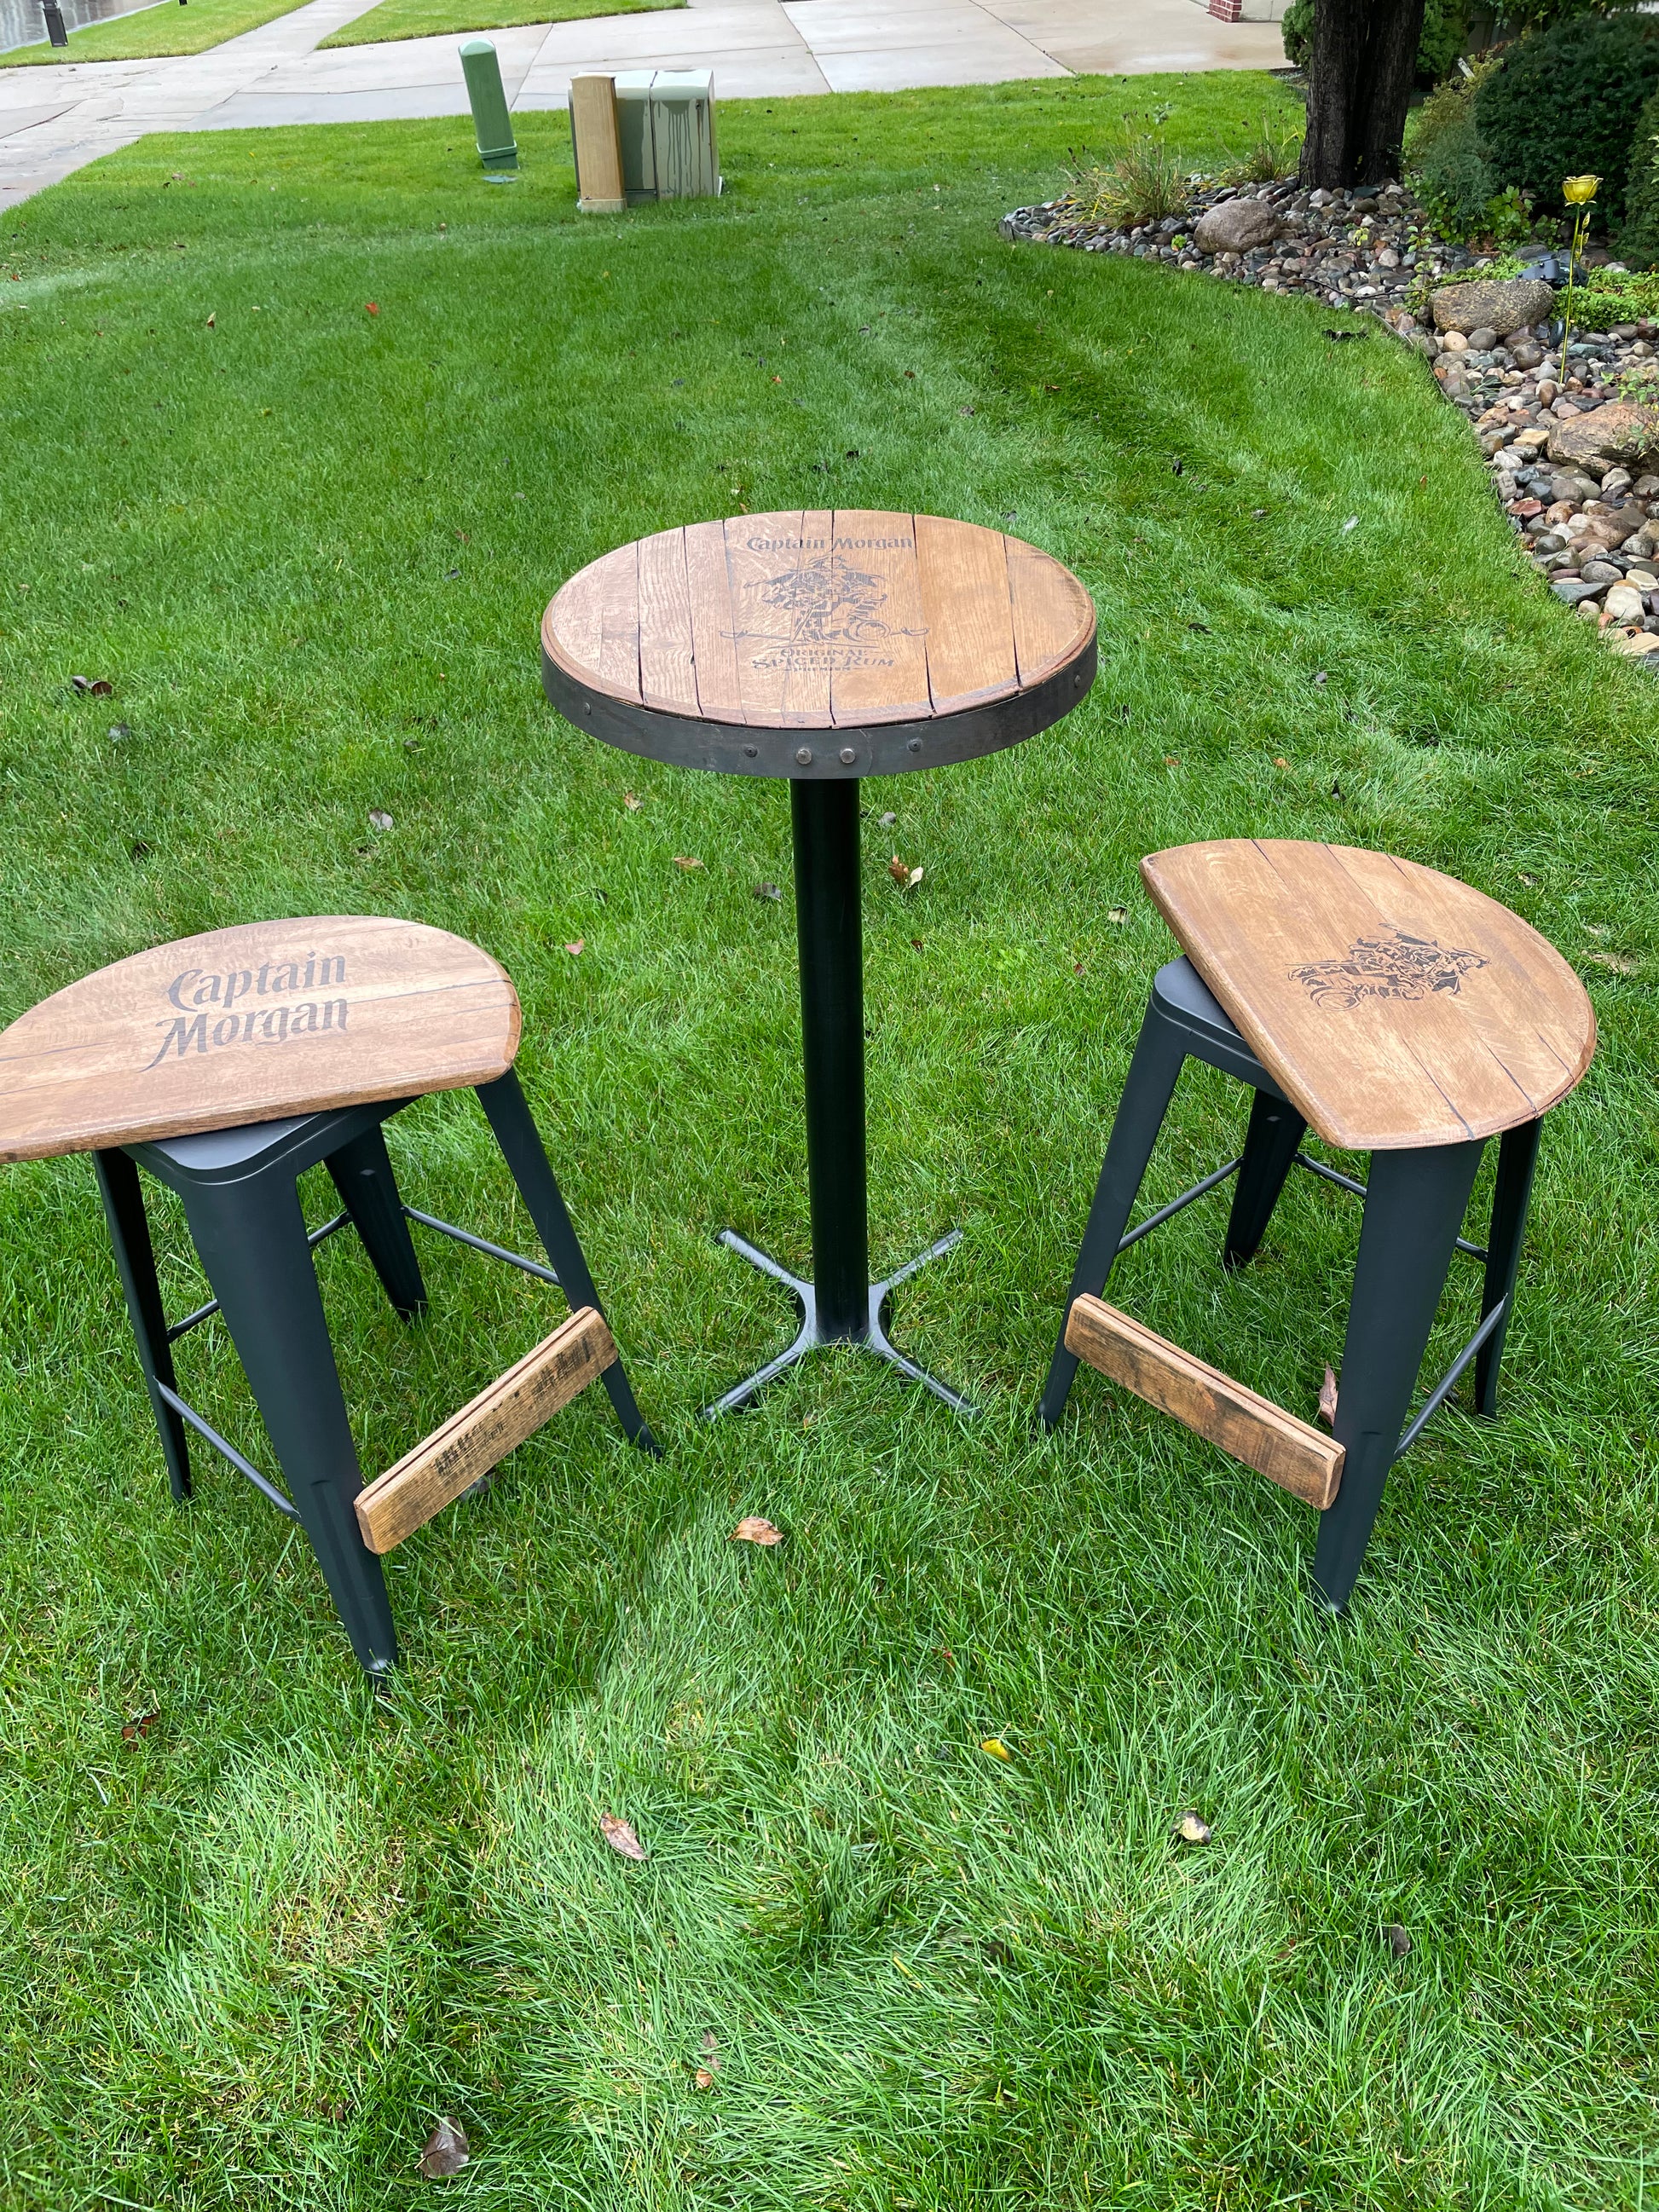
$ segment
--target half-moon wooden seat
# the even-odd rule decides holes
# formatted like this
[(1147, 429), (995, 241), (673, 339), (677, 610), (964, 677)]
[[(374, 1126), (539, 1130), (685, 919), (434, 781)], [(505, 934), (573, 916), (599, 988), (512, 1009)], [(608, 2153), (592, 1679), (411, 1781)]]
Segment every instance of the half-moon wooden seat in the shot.
[(1140, 864), (1146, 886), (1200, 976), (1304, 1120), (1324, 1139), (1346, 1149), (1435, 1146), (1486, 1137), (1539, 1117), (1576, 1085), (1589, 1063), (1596, 1038), (1593, 1008), (1583, 984), (1560, 953), (1517, 915), (1471, 886), (1412, 861), (1365, 849), (1287, 841), (1229, 839), (1153, 854)]
[[(1185, 952), (1157, 975), (1085, 1230), (1041, 1409), (1048, 1426), (1059, 1419), (1080, 1358), (1321, 1510), (1313, 1578), (1333, 1607), (1347, 1602), (1391, 1467), (1473, 1364), (1474, 1410), (1493, 1416), (1542, 1118), (1583, 1076), (1596, 1030), (1588, 994), (1565, 960), (1521, 919), (1474, 889), (1421, 865), (1370, 850), (1285, 841), (1226, 840), (1159, 852), (1142, 860), (1143, 880)], [(1293, 1164), (1363, 1197), (1364, 1210), (1331, 1432), (1282, 1408), (1104, 1302), (1102, 1294), (1119, 1252), (1206, 1192), (1238, 1176), (1221, 1258), (1237, 1267), (1255, 1255)], [(1219, 1066), (1252, 1088), (1254, 1100), (1241, 1153), (1131, 1231), (1127, 1219), (1186, 1058)], [(1409, 1423), (1409, 1403), (1455, 1252), (1483, 1263), (1480, 1323)], [(1486, 1139), (1501, 1138), (1490, 1224), (1484, 1247), (1460, 1234)], [(1300, 1150), (1308, 1129), (1334, 1146), (1371, 1153), (1366, 1182)]]
[(439, 928), (381, 917), (319, 916), (232, 927), (138, 952), (55, 993), (0, 1033), (0, 1162), (114, 1146), (489, 1082), (513, 1066), (521, 1031), (518, 997), (502, 969), (481, 949)]
[[(480, 948), (440, 929), (388, 918), (319, 916), (219, 930), (142, 951), (59, 991), (0, 1032), (0, 1160), (20, 1161), (91, 1150), (173, 1497), (191, 1494), (187, 1429), (210, 1443), (280, 1510), (304, 1525), (359, 1661), (374, 1675), (392, 1665), (398, 1648), (380, 1559), (598, 1378), (631, 1439), (653, 1451), (514, 1066), (521, 1031), (518, 998), (502, 968)], [(572, 1311), (559, 1328), (369, 1486), (364, 1487), (313, 1264), (312, 1247), (348, 1224), (355, 1228), (397, 1312), (412, 1321), (427, 1304), (411, 1221), (520, 1268), (563, 1290)], [(382, 1132), (386, 1120), (428, 1091), (473, 1087), (550, 1262), (547, 1267), (403, 1204)], [(179, 1395), (172, 1351), (176, 1340), (217, 1314), (230, 1329), (288, 1488), (270, 1481)], [(213, 1297), (171, 1325), (162, 1306), (138, 1166), (178, 1193)], [(301, 1174), (326, 1164), (343, 1210), (308, 1235), (295, 1186)]]

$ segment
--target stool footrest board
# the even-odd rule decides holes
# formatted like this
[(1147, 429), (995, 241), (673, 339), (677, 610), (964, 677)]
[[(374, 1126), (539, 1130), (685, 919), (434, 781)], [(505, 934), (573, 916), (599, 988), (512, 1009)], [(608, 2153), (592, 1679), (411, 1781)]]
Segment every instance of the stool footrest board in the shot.
[(1332, 1504), (1340, 1486), (1345, 1449), (1330, 1437), (1099, 1299), (1085, 1294), (1074, 1302), (1067, 1319), (1065, 1343), (1080, 1359), (1322, 1511)]
[(367, 1547), (378, 1553), (387, 1553), (496, 1465), (615, 1362), (618, 1354), (605, 1318), (592, 1308), (582, 1308), (361, 1492), (354, 1504)]

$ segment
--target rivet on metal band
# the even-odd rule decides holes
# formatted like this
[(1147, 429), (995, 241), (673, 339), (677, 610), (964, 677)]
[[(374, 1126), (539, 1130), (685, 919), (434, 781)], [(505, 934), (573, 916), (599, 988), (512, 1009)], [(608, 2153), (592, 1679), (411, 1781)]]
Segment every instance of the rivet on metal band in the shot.
[(797, 750), (795, 758), (798, 764), (804, 767), (811, 765), (813, 756), (810, 748), (803, 746)]
[(855, 750), (849, 745), (840, 749), (839, 758), (842, 763), (846, 766), (854, 765), (857, 757)]

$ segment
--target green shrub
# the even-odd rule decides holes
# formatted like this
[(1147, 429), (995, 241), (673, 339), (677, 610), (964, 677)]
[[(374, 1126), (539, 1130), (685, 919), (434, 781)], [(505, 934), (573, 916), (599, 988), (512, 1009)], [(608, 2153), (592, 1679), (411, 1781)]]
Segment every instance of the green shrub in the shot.
[(1592, 271), (1584, 288), (1579, 292), (1576, 319), (1583, 328), (1605, 329), (1621, 322), (1659, 319), (1659, 273), (1615, 273)]
[(1451, 239), (1468, 241), (1478, 238), (1513, 239), (1527, 234), (1530, 210), (1515, 187), (1500, 188), (1500, 183), (1475, 125), (1474, 96), (1497, 64), (1489, 61), (1476, 64), (1468, 76), (1455, 76), (1439, 87), (1415, 112), (1407, 125), (1406, 173), (1437, 228)]
[(1562, 210), (1561, 183), (1567, 175), (1594, 172), (1603, 179), (1597, 204), (1603, 221), (1616, 224), (1622, 213), (1631, 143), (1641, 108), (1659, 85), (1659, 22), (1645, 15), (1622, 14), (1577, 17), (1517, 42), (1474, 95), (1474, 112), (1480, 139), (1499, 183), (1515, 185), (1547, 210)]
[(1615, 235), (1620, 258), (1637, 268), (1649, 270), (1659, 265), (1659, 94), (1655, 94), (1642, 109), (1631, 146), (1623, 221)]
[[(1425, 15), (1415, 68), (1419, 82), (1435, 83), (1452, 69), (1468, 36), (1467, 0), (1425, 0)], [(1311, 52), (1315, 0), (1290, 0), (1280, 25), (1286, 61), (1293, 67), (1306, 68)]]

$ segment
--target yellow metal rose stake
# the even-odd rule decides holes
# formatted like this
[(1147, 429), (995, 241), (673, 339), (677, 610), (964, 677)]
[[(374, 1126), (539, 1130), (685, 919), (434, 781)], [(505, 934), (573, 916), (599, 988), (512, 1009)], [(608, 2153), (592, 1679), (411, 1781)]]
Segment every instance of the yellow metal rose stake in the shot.
[(1565, 392), (1568, 373), (1568, 346), (1571, 333), (1576, 270), (1588, 237), (1591, 204), (1601, 180), (1598, 175), (1586, 174), (1564, 179), (1563, 197), (1567, 204), (1577, 210), (1570, 246), (1566, 297), (1564, 310), (1559, 381)]

